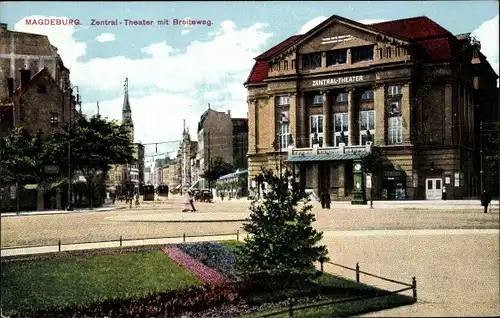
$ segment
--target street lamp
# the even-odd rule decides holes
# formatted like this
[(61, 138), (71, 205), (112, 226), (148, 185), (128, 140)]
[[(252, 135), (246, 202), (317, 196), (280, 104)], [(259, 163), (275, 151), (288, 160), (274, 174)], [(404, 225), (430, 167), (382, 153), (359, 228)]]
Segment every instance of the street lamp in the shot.
[(79, 87), (76, 85), (69, 88), (69, 108), (68, 112), (69, 116), (68, 121), (68, 130), (69, 134), (68, 141), (68, 194), (67, 192), (68, 200), (67, 211), (73, 211), (72, 202), (72, 189), (71, 166), (71, 146), (72, 130), (73, 96), (73, 91), (75, 88), (77, 93), (76, 100), (76, 105), (81, 103), (79, 91)]

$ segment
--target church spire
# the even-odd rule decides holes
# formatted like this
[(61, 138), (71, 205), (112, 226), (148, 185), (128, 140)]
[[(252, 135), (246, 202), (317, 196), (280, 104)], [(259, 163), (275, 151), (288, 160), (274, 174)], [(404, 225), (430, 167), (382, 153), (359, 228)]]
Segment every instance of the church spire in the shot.
[(128, 86), (128, 78), (125, 79), (124, 88), (124, 99), (122, 111), (122, 125), (130, 127), (133, 127), (132, 113), (129, 99)]

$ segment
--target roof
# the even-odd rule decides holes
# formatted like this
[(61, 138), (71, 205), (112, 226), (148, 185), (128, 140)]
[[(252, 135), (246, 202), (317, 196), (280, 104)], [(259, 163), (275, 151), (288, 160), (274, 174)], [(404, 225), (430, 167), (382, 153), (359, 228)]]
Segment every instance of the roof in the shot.
[(337, 154), (329, 154), (307, 155), (293, 155), (289, 157), (286, 161), (292, 163), (308, 162), (329, 161), (343, 161), (359, 159), (363, 156), (357, 153), (351, 153)]
[(411, 39), (420, 39), (432, 37), (445, 37), (451, 35), (451, 33), (432, 20), (425, 16), (416, 17), (403, 19), (371, 24), (370, 26), (378, 30), (391, 33)]
[(22, 88), (20, 87), (16, 89), (14, 93), (20, 95), (24, 94), (29, 89), (31, 85), (33, 85), (40, 76), (45, 72), (47, 72), (51, 81), (57, 86), (54, 80), (50, 74), (50, 73), (46, 67), (45, 67), (40, 70), (34, 75), (31, 78), (24, 89), (22, 91)]
[(248, 170), (243, 170), (241, 171), (237, 170), (236, 172), (232, 173), (222, 176), (217, 180), (224, 180), (229, 179), (240, 176), (244, 174), (248, 173)]
[[(418, 42), (427, 54), (431, 61), (437, 61), (450, 58), (451, 54), (450, 41), (456, 38), (450, 32), (432, 20), (425, 16), (409, 18), (378, 23), (367, 25), (373, 30), (382, 32), (409, 39)], [(272, 56), (277, 54), (301, 40), (304, 35), (295, 35), (288, 38), (255, 58), (256, 61), (245, 84), (250, 84), (263, 82), (267, 78), (269, 70), (268, 59)], [(330, 21), (329, 19), (322, 23), (326, 23)]]

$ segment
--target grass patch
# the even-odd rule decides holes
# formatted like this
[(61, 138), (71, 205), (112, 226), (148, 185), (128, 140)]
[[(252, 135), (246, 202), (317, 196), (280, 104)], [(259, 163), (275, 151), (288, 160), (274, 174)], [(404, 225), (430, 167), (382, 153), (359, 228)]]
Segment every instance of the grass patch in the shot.
[(125, 298), (133, 296), (142, 296), (154, 292), (174, 290), (200, 284), (199, 280), (193, 275), (177, 265), (162, 251), (145, 251), (141, 252), (109, 255), (95, 255), (79, 258), (64, 258), (34, 261), (1, 263), (1, 308), (4, 313), (30, 308), (45, 309), (72, 304), (86, 305), (93, 301), (114, 298)]
[[(318, 289), (318, 293), (328, 300), (313, 301), (315, 300), (302, 301), (293, 306), (296, 307), (311, 305), (319, 305), (317, 307), (302, 309), (294, 309), (294, 317), (310, 317), (314, 318), (333, 317), (348, 317), (397, 307), (415, 303), (413, 298), (402, 294), (396, 294), (384, 295), (388, 291), (341, 277), (326, 273), (322, 275), (314, 279), (314, 283)], [(283, 300), (287, 297), (292, 297), (300, 298), (300, 291), (291, 292), (282, 290), (273, 292), (272, 295), (266, 295), (258, 296), (252, 299), (256, 304), (263, 303), (279, 298)], [(245, 316), (243, 317), (271, 317), (289, 318), (289, 307), (281, 307)], [(244, 242), (232, 240), (230, 241), (221, 241), (220, 243), (228, 247), (233, 249), (244, 244)], [(359, 300), (348, 300), (360, 297), (366, 297), (365, 299)], [(333, 301), (338, 301), (338, 303), (328, 304)], [(402, 285), (399, 289), (405, 288)]]

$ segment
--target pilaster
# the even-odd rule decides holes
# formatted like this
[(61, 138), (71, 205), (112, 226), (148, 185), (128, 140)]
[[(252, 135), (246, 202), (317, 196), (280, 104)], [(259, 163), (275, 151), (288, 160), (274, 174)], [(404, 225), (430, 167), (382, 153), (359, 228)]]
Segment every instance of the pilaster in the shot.
[(253, 98), (249, 98), (251, 99), (247, 99), (248, 108), (249, 112), (249, 128), (248, 149), (248, 153), (251, 154), (256, 152), (257, 138), (258, 131), (257, 130), (258, 125), (257, 120), (257, 111), (256, 106), (257, 100)]
[(331, 109), (329, 101), (329, 96), (328, 91), (322, 91), (323, 101), (323, 143), (322, 147), (327, 147), (331, 146), (331, 121), (332, 123), (331, 116)]
[(289, 118), (290, 122), (290, 133), (292, 137), (293, 141), (293, 142), (296, 146), (297, 143), (298, 137), (298, 131), (300, 124), (298, 118), (300, 118), (300, 109), (297, 104), (297, 95), (296, 93), (292, 93), (288, 95), (290, 96)]
[(322, 68), (326, 68), (327, 67), (327, 63), (326, 52), (322, 52), (321, 54), (322, 60), (321, 66)]
[(358, 134), (357, 116), (355, 96), (354, 94), (355, 90), (354, 88), (349, 88), (348, 91), (348, 118), (349, 123), (348, 145), (350, 146), (359, 144), (357, 136)]
[(352, 64), (352, 62), (351, 49), (347, 49), (347, 61), (346, 61), (348, 65)]
[(271, 151), (275, 151), (274, 146), (273, 148), (274, 141), (278, 141), (278, 129), (276, 111), (276, 95), (268, 95), (267, 106), (266, 112), (269, 117), (266, 121), (268, 128), (268, 143), (264, 147)]
[(296, 142), (297, 147), (309, 147), (308, 129), (309, 125), (309, 118), (308, 113), (306, 108), (305, 95), (304, 93), (300, 93), (298, 100), (299, 104), (301, 121), (299, 127), (299, 132), (300, 130), (299, 136)]
[(403, 144), (410, 144), (411, 142), (410, 136), (411, 132), (411, 116), (410, 97), (411, 97), (410, 93), (411, 82), (409, 83), (405, 83), (402, 88), (402, 92), (401, 105), (403, 132)]
[(373, 87), (374, 91), (374, 99), (375, 121), (375, 128), (374, 145), (385, 145), (386, 127), (385, 104), (385, 87), (382, 85), (377, 85)]

